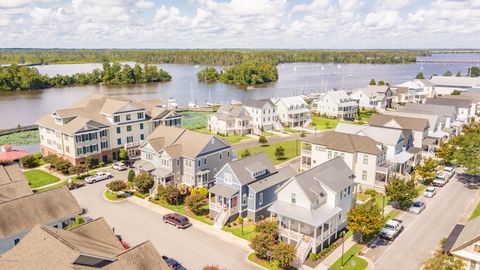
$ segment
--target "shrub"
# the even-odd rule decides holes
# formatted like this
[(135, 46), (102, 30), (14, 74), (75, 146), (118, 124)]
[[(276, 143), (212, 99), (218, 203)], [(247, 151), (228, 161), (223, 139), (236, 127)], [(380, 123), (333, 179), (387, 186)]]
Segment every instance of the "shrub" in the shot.
[(266, 137), (262, 135), (261, 134), (258, 141), (262, 146), (266, 146), (268, 143), (268, 141)]
[(295, 247), (287, 243), (283, 242), (279, 242), (273, 249), (272, 251), (272, 255), (273, 259), (277, 261), (279, 267), (283, 269), (287, 269), (293, 262), (295, 258), (296, 254), (296, 250)]
[(179, 189), (174, 186), (170, 185), (165, 187), (161, 185), (159, 185), (157, 189), (157, 194), (160, 200), (167, 202), (169, 204), (182, 204), (184, 199), (184, 195), (182, 194), (181, 193)]
[(269, 260), (270, 258), (273, 247), (277, 244), (278, 240), (272, 234), (264, 233), (258, 233), (252, 240), (250, 244), (250, 246), (255, 252), (258, 258), (266, 260)]
[(84, 162), (88, 168), (88, 169), (92, 169), (95, 168), (98, 164), (98, 160), (96, 160), (91, 157), (86, 157)]
[(208, 189), (204, 187), (200, 187), (198, 188), (193, 188), (191, 191), (191, 195), (194, 195), (199, 194), (205, 197), (206, 198), (208, 194)]
[(277, 146), (279, 147), (276, 147), (275, 152), (274, 154), (277, 160), (281, 160), (285, 159), (285, 148), (281, 146)]
[(135, 176), (136, 176), (134, 171), (133, 170), (129, 170), (128, 175), (128, 182), (133, 182), (135, 178)]
[(121, 160), (126, 160), (128, 159), (128, 155), (125, 149), (121, 148), (118, 153), (118, 159)]
[(374, 189), (368, 189), (366, 190), (365, 190), (364, 194), (371, 195), (369, 196), (374, 197), (378, 194), (377, 193)]
[(87, 165), (83, 164), (79, 164), (74, 166), (73, 166), (69, 168), (69, 173), (72, 174), (80, 175), (84, 173), (88, 172), (88, 169)]
[(239, 224), (242, 224), (243, 222), (243, 218), (240, 216), (238, 216), (235, 221)]
[(251, 155), (250, 151), (247, 149), (245, 149), (241, 154), (241, 158), (244, 158)]
[(154, 181), (153, 176), (147, 173), (141, 173), (135, 177), (134, 182), (135, 186), (139, 192), (144, 193), (144, 194), (148, 192), (150, 188), (152, 188), (154, 184)]
[(78, 214), (75, 218), (75, 220), (68, 225), (67, 228), (68, 229), (72, 229), (84, 223), (85, 223), (85, 221), (83, 217), (79, 215)]
[(119, 180), (115, 180), (107, 184), (107, 186), (111, 191), (116, 192), (126, 189), (127, 185), (125, 182), (126, 181)]
[(197, 215), (201, 215), (206, 214), (205, 211), (205, 207), (208, 203), (206, 197), (202, 194), (198, 194), (200, 193), (194, 194), (193, 193), (187, 197), (185, 202), (187, 206), (193, 213)]
[(276, 234), (278, 233), (278, 225), (277, 221), (273, 220), (264, 220), (262, 221), (257, 223), (255, 230), (257, 233)]
[(37, 159), (32, 155), (28, 155), (20, 159), (20, 161), (24, 168), (33, 168), (39, 166), (39, 163)]

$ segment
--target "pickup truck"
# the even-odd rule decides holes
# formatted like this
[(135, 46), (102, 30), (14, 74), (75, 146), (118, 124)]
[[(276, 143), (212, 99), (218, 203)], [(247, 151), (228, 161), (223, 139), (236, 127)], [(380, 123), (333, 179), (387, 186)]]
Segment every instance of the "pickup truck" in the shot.
[(449, 180), (445, 178), (444, 175), (440, 175), (440, 174), (432, 181), (432, 185), (434, 186), (443, 187), (448, 181)]
[(99, 172), (94, 175), (90, 176), (86, 178), (85, 179), (86, 183), (91, 184), (100, 181), (108, 179), (112, 177), (112, 174), (109, 172)]
[(380, 232), (380, 237), (384, 239), (392, 241), (404, 230), (403, 221), (396, 219), (392, 219), (388, 221), (384, 227)]

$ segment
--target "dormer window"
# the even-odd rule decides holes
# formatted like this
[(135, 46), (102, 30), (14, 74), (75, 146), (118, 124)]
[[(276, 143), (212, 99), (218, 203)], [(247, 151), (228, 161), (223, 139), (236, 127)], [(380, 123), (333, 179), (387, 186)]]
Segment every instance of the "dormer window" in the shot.
[(126, 114), (126, 120), (129, 121), (131, 120), (131, 114)]
[(55, 123), (61, 125), (63, 124), (62, 118), (55, 118)]
[(266, 173), (266, 169), (265, 169), (255, 172), (252, 173), (252, 176), (255, 178), (259, 177), (265, 174)]

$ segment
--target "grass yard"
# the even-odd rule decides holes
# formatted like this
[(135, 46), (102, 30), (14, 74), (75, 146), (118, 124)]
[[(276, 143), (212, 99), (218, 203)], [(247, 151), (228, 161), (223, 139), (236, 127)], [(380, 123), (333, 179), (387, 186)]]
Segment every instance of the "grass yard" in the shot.
[(223, 227), (222, 230), (231, 233), (236, 236), (244, 239), (250, 241), (254, 238), (256, 234), (255, 229), (255, 225), (253, 224), (245, 224), (243, 227), (243, 236), (242, 234), (242, 230), (241, 226), (236, 225), (238, 226), (227, 228), (229, 227)]
[(208, 120), (208, 116), (213, 113), (209, 112), (200, 112), (190, 111), (186, 111), (184, 112), (178, 112), (183, 116), (182, 121), (182, 127), (187, 129), (194, 130), (204, 128), (207, 126)]
[[(295, 157), (299, 156), (300, 150), (300, 142), (296, 140), (291, 140), (293, 141), (280, 142), (268, 144), (268, 145), (264, 147), (260, 146), (256, 146), (237, 150), (236, 153), (237, 157), (241, 157), (241, 153), (247, 149), (248, 149), (251, 155), (261, 152), (264, 152), (270, 159), (275, 165), (286, 161)], [(285, 159), (279, 161), (275, 156), (275, 149), (281, 145), (285, 150)]]
[[(248, 255), (248, 260), (260, 266), (269, 270), (280, 270), (277, 265), (273, 262), (269, 262), (258, 258), (257, 257), (254, 251)], [(290, 267), (286, 270), (295, 270), (296, 268), (294, 267)]]
[[(163, 202), (159, 200), (151, 199), (150, 202), (154, 203), (170, 210), (186, 216), (192, 218), (209, 225), (213, 225), (214, 221), (210, 220), (208, 216), (209, 215), (200, 216), (196, 215), (192, 212), (184, 205), (175, 205), (171, 205), (165, 202)], [(206, 209), (208, 213), (208, 206), (206, 206)]]
[[(342, 269), (355, 270), (360, 270), (367, 269), (368, 265), (367, 261), (357, 256), (358, 254), (361, 250), (361, 246), (356, 244), (344, 253), (344, 264), (342, 267), (342, 258), (340, 258), (328, 269), (331, 270), (338, 270)], [(351, 262), (354, 261), (354, 263)], [(354, 264), (355, 266), (352, 265)]]
[(361, 193), (357, 193), (356, 198), (356, 200), (364, 202), (368, 200), (371, 196), (367, 194)]
[(40, 187), (57, 182), (61, 179), (49, 173), (48, 173), (41, 170), (38, 170), (34, 169), (36, 170), (31, 170), (24, 172), (24, 174), (28, 181), (31, 188), (36, 188)]
[(300, 133), (301, 131), (294, 129), (293, 129), (289, 127), (285, 127), (284, 130), (286, 133)]
[(250, 137), (246, 136), (236, 135), (224, 136), (220, 136), (216, 135), (219, 137), (227, 141), (232, 144), (238, 143), (239, 142), (243, 140), (250, 139), (251, 139)]
[(311, 118), (312, 122), (309, 126), (318, 130), (333, 129), (335, 128), (340, 121), (339, 119), (332, 119), (324, 117), (318, 116), (313, 116), (313, 114)]
[(470, 217), (470, 221), (471, 220), (479, 216), (480, 216), (480, 202), (476, 207), (472, 213)]
[(359, 121), (364, 122), (368, 122), (372, 114), (378, 113), (374, 110), (360, 110), (359, 115)]
[(107, 189), (108, 190), (105, 190), (104, 194), (106, 198), (113, 201), (121, 199), (120, 197), (119, 199), (116, 193), (111, 191)]
[(21, 145), (39, 144), (40, 142), (39, 134), (38, 130), (33, 130), (29, 131), (23, 131), (10, 134), (6, 135), (0, 136), (0, 145), (6, 144)]
[(54, 184), (54, 185), (43, 188), (41, 188), (34, 190), (35, 193), (47, 191), (53, 189), (66, 185), (66, 182), (59, 182), (61, 183)]
[(261, 135), (266, 137), (267, 139), (271, 137), (277, 137), (277, 135), (270, 132), (264, 131), (263, 132), (262, 130)]

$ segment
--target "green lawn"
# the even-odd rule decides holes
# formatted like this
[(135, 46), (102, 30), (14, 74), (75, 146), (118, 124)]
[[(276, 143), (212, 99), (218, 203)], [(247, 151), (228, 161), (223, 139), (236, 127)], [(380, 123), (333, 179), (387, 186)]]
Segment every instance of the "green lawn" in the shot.
[(286, 133), (300, 133), (301, 131), (294, 129), (293, 129), (289, 127), (285, 127), (284, 130)]
[(66, 185), (66, 182), (59, 182), (61, 183), (54, 184), (54, 185), (43, 188), (40, 188), (33, 191), (37, 193), (39, 192), (42, 192), (57, 188), (62, 186)]
[[(181, 214), (197, 220), (204, 223), (209, 225), (213, 225), (213, 221), (208, 218), (208, 215), (198, 216), (193, 213), (184, 205), (173, 205), (163, 202), (159, 200), (151, 199), (150, 202), (154, 203), (168, 209)], [(208, 206), (204, 209), (208, 210)]]
[(105, 190), (104, 194), (106, 198), (113, 201), (121, 199), (121, 198), (118, 197), (116, 193), (111, 191), (107, 189), (108, 190)]
[(204, 128), (207, 126), (208, 120), (208, 116), (213, 113), (209, 112), (202, 112), (190, 111), (186, 111), (184, 112), (178, 112), (183, 116), (182, 121), (182, 127), (193, 130), (197, 129)]
[[(241, 153), (247, 148), (252, 155), (260, 152), (264, 152), (270, 159), (275, 165), (286, 161), (295, 157), (299, 155), (300, 151), (300, 142), (296, 140), (291, 140), (293, 141), (280, 142), (268, 144), (266, 147), (260, 146), (256, 146), (237, 150), (236, 153), (237, 157), (241, 157)], [(285, 159), (281, 160), (277, 160), (274, 154), (275, 150), (278, 146), (282, 146), (285, 150)]]
[[(280, 270), (277, 265), (273, 262), (270, 262), (257, 258), (255, 252), (253, 252), (248, 255), (248, 260), (269, 270)], [(295, 270), (296, 268), (294, 267), (290, 267), (286, 270)]]
[(237, 226), (228, 228), (229, 227), (223, 227), (222, 230), (229, 232), (236, 236), (244, 239), (250, 241), (254, 238), (256, 234), (255, 229), (255, 225), (253, 224), (247, 224), (243, 226), (243, 236), (242, 234), (242, 230), (241, 226)]
[(277, 137), (277, 135), (270, 132), (264, 131), (263, 132), (262, 130), (261, 135), (266, 137), (267, 139), (271, 137)]
[(312, 116), (311, 118), (312, 122), (310, 125), (310, 127), (315, 128), (318, 130), (330, 129), (334, 129), (337, 125), (339, 123), (339, 119), (332, 119), (324, 117), (318, 116)]
[(471, 220), (479, 216), (480, 216), (480, 202), (476, 207), (472, 213), (470, 217), (470, 221)]
[[(358, 254), (361, 250), (361, 246), (356, 244), (344, 253), (344, 264), (342, 268), (342, 258), (340, 258), (328, 269), (331, 270), (338, 270), (342, 269), (355, 270), (361, 270), (366, 269), (368, 265), (367, 261), (357, 256)], [(352, 261), (354, 261), (355, 266), (352, 266)]]
[(247, 136), (235, 135), (226, 136), (222, 136), (216, 135), (219, 137), (227, 141), (232, 144), (238, 143), (239, 142), (243, 140), (250, 139), (252, 139), (251, 138)]
[(59, 181), (61, 179), (49, 173), (48, 173), (41, 170), (35, 170), (30, 170), (23, 173), (26, 177), (28, 181), (31, 188), (35, 188), (47, 185), (48, 184), (54, 183)]
[(372, 114), (378, 113), (374, 110), (360, 110), (359, 115), (359, 121), (364, 122), (368, 122)]
[(370, 198), (371, 196), (367, 194), (362, 193), (358, 193), (356, 196), (356, 200), (364, 202)]

